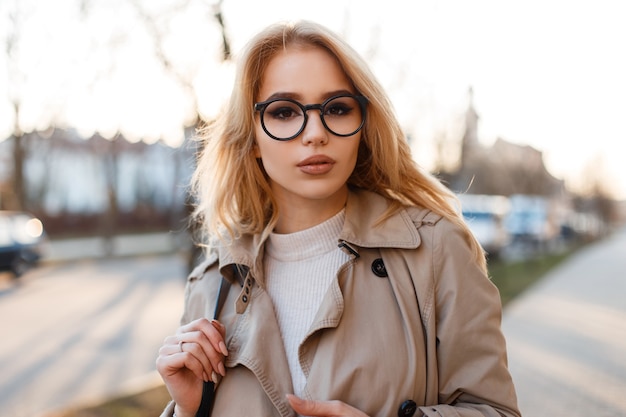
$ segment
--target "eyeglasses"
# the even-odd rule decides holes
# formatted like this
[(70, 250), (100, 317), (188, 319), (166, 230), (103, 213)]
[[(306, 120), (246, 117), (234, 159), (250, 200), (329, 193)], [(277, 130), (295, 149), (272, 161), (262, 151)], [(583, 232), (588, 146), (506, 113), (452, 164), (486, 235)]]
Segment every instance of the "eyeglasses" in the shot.
[(260, 119), (262, 128), (271, 138), (281, 141), (289, 141), (300, 135), (307, 125), (309, 110), (319, 110), (322, 123), (327, 130), (337, 136), (345, 137), (354, 135), (364, 126), (366, 115), (367, 98), (363, 96), (342, 94), (330, 98), (319, 104), (312, 104), (304, 105), (294, 100), (286, 98), (276, 98), (254, 104), (254, 110), (260, 112)]

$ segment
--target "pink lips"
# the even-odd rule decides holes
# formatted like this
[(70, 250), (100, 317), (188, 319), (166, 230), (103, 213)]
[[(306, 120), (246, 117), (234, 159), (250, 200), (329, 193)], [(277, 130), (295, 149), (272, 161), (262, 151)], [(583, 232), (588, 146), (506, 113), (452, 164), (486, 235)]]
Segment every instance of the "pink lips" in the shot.
[(296, 165), (301, 169), (301, 171), (308, 174), (317, 175), (328, 173), (332, 168), (335, 163), (333, 159), (324, 155), (317, 155), (310, 157), (303, 160)]

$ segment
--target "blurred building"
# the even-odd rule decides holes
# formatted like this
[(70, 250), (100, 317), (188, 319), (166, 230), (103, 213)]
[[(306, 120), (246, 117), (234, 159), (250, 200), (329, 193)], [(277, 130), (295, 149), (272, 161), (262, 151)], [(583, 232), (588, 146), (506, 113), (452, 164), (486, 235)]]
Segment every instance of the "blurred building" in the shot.
[[(61, 217), (72, 218), (77, 221), (80, 217), (102, 219), (99, 227), (111, 227), (125, 216), (132, 222), (149, 221), (148, 216), (161, 216), (160, 223), (167, 222), (169, 218), (180, 218), (186, 215), (185, 200), (187, 193), (187, 185), (194, 167), (195, 151), (190, 145), (174, 149), (162, 142), (150, 144), (143, 142), (130, 142), (120, 135), (108, 140), (97, 134), (85, 140), (73, 130), (54, 129), (49, 132), (31, 132), (22, 138), (25, 148), (24, 175), (27, 205), (28, 210), (46, 218)], [(0, 157), (3, 162), (0, 171), (0, 192), (10, 193), (12, 171), (10, 161), (12, 140), (0, 141)]]
[[(479, 116), (474, 107), (472, 90), (470, 88), (468, 106), (465, 113), (465, 125), (460, 148), (460, 158), (456, 168), (440, 173), (440, 177), (455, 193), (466, 196), (465, 201), (478, 196), (506, 197), (511, 205), (505, 216), (498, 212), (497, 218), (501, 217), (512, 242), (523, 240), (543, 244), (567, 235), (595, 237), (605, 233), (608, 225), (617, 221), (618, 214), (610, 215), (606, 213), (619, 212), (617, 203), (596, 198), (576, 196), (567, 191), (564, 181), (556, 178), (549, 173), (544, 164), (542, 152), (530, 146), (515, 144), (499, 138), (489, 147), (479, 142)], [(479, 225), (478, 215), (472, 214), (474, 224)], [(472, 210), (472, 204), (466, 210)], [(602, 206), (603, 201), (608, 207)]]
[(465, 127), (462, 140), (460, 162), (455, 171), (442, 173), (442, 177), (454, 192), (468, 192), (473, 194), (502, 195), (510, 196), (514, 194), (552, 196), (561, 196), (565, 191), (564, 181), (557, 179), (548, 172), (543, 161), (542, 152), (530, 146), (515, 144), (498, 138), (492, 146), (485, 146), (480, 143), (478, 126), (479, 116), (474, 107), (472, 90), (470, 88), (468, 105), (465, 115)]

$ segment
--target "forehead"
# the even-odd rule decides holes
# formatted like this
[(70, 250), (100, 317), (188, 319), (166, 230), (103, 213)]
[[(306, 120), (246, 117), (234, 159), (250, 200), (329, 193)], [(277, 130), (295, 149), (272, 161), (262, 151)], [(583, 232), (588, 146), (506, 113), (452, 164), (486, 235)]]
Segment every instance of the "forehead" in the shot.
[(330, 52), (323, 48), (314, 46), (290, 46), (271, 57), (261, 79), (258, 100), (263, 100), (270, 96), (279, 93), (287, 93), (293, 96), (311, 100), (317, 99), (332, 91), (346, 90), (353, 92), (352, 84), (337, 60)]

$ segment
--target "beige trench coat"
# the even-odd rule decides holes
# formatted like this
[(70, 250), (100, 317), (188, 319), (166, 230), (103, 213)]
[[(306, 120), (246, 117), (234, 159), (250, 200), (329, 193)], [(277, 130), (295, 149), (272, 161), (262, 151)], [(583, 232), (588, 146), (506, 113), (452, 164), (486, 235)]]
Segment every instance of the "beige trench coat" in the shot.
[[(427, 210), (411, 208), (400, 211), (377, 227), (375, 223), (388, 207), (387, 199), (371, 192), (351, 191), (346, 208), (346, 218), (339, 244), (352, 258), (339, 269), (299, 350), (301, 365), (307, 378), (305, 398), (317, 400), (341, 400), (374, 417), (396, 416), (403, 401), (413, 400), (418, 406), (414, 416), (520, 416), (512, 380), (508, 371), (505, 342), (500, 329), (501, 307), (498, 290), (475, 265), (467, 243), (456, 226)], [(214, 417), (291, 417), (295, 416), (284, 395), (293, 392), (290, 374), (271, 300), (264, 288), (263, 255), (258, 235), (240, 240), (232, 247), (222, 248), (190, 276), (186, 290), (183, 324), (201, 317), (212, 317), (221, 273), (232, 282), (220, 319), (227, 327), (226, 339), (229, 355), (226, 360), (226, 375), (217, 386)], [(249, 266), (250, 273), (240, 282), (231, 274), (231, 263)], [(173, 404), (169, 404), (162, 416), (171, 416)]]

